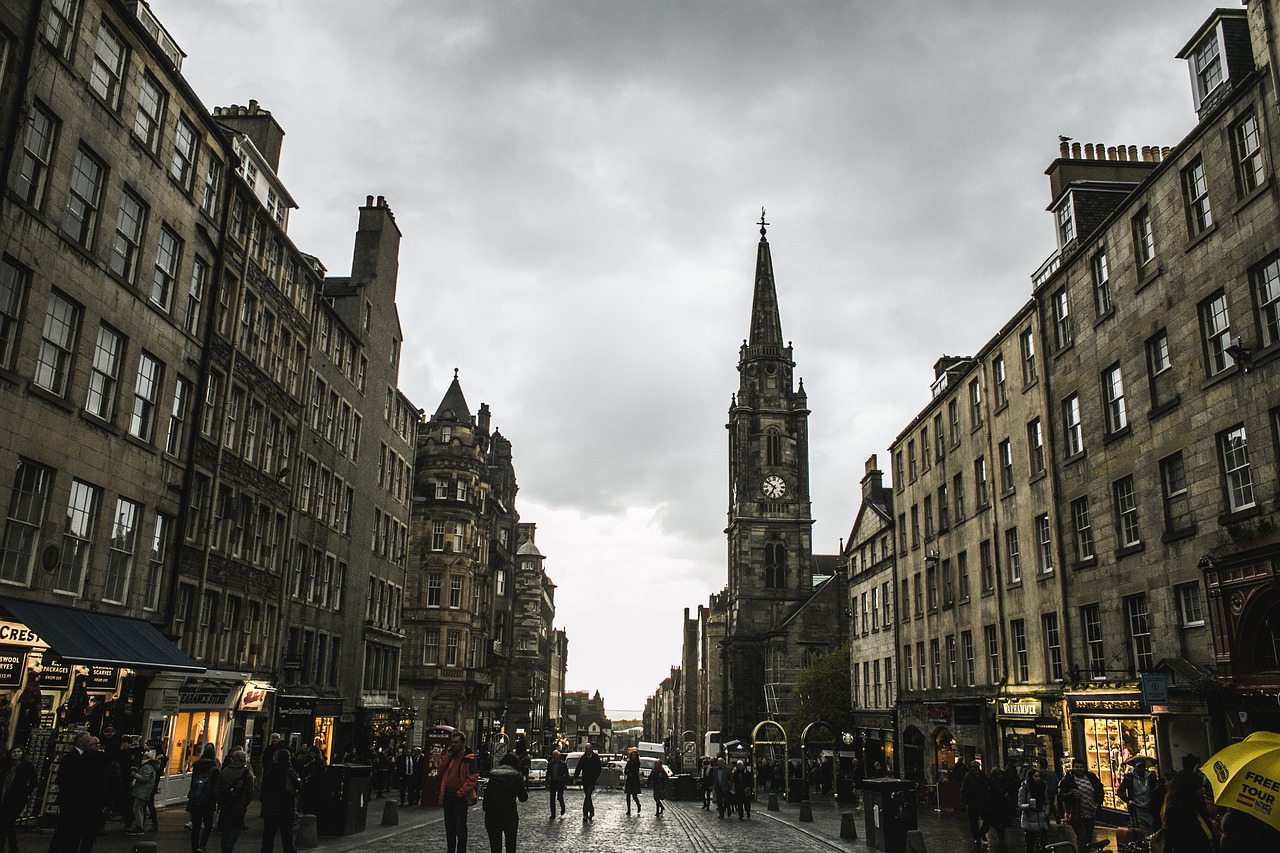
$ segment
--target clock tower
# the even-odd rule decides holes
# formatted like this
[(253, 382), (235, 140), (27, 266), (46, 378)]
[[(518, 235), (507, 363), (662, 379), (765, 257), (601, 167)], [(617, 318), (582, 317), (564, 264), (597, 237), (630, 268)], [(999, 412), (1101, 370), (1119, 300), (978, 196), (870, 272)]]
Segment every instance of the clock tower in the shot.
[(724, 652), (724, 738), (748, 739), (755, 723), (777, 715), (794, 678), (794, 643), (788, 636), (787, 622), (813, 592), (814, 559), (812, 551), (807, 422), (809, 411), (802, 381), (796, 383), (790, 343), (784, 347), (770, 249), (762, 210), (749, 337), (738, 353), (739, 388), (729, 408), (728, 597), (728, 621)]

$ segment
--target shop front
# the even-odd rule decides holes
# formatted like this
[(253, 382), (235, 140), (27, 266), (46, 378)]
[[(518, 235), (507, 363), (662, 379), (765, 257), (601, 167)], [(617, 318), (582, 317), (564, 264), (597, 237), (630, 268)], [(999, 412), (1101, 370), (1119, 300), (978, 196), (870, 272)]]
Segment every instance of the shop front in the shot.
[(337, 727), (342, 715), (342, 699), (309, 696), (277, 696), (275, 731), (283, 733), (285, 742), (295, 751), (300, 744), (308, 743), (318, 750), (328, 765), (343, 757), (337, 754)]
[(1134, 758), (1143, 757), (1158, 765), (1159, 748), (1156, 725), (1138, 690), (1110, 692), (1067, 693), (1066, 701), (1071, 730), (1073, 757), (1083, 757), (1088, 769), (1099, 776), (1104, 789), (1103, 808), (1119, 813), (1126, 809), (1116, 793)]
[(896, 775), (897, 771), (895, 748), (896, 712), (889, 710), (877, 713), (854, 711), (852, 715), (854, 726), (854, 749), (859, 761), (858, 775), (867, 778), (872, 778)]
[(151, 722), (151, 741), (158, 733), (164, 742), (160, 752), (167, 757), (157, 798), (166, 802), (177, 802), (185, 799), (189, 789), (189, 773), (208, 743), (214, 746), (218, 760), (223, 761), (233, 746), (245, 746), (244, 727), (237, 724), (235, 712), (249, 673), (215, 670), (207, 670), (198, 676), (191, 676), (175, 683), (173, 679), (156, 680), (151, 692), (159, 694), (164, 716)]
[(1056, 770), (1063, 759), (1063, 742), (1061, 721), (1053, 712), (1059, 707), (1056, 699), (1024, 696), (1020, 697), (998, 697), (996, 701), (996, 720), (1000, 738), (1003, 766), (1015, 765), (1020, 771), (1044, 761), (1048, 768)]

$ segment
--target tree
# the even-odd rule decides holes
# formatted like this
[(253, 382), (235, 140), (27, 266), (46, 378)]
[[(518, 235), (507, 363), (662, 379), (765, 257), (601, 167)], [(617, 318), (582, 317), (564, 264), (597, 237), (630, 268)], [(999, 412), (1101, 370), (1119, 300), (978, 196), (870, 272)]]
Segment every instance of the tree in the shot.
[(851, 730), (853, 724), (851, 698), (850, 649), (846, 645), (813, 661), (798, 677), (792, 692), (796, 702), (796, 710), (785, 724), (789, 742), (798, 746), (803, 729), (810, 723), (820, 720), (829, 724), (838, 733)]

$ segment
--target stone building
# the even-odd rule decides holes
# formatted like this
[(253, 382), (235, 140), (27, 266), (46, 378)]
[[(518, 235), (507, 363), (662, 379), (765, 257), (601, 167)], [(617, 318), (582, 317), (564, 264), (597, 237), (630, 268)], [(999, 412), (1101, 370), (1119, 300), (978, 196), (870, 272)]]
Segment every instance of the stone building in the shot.
[(556, 729), (550, 717), (552, 669), (554, 645), (555, 587), (545, 572), (543, 556), (535, 544), (536, 526), (531, 523), (520, 523), (518, 532), (521, 544), (517, 551), (511, 618), (511, 639), (510, 660), (504, 694), (507, 698), (507, 712), (505, 720), (509, 734), (514, 731), (517, 750), (522, 746), (536, 754), (549, 753), (554, 744)]
[(602, 696), (598, 690), (594, 694), (584, 691), (572, 691), (564, 693), (564, 733), (569, 742), (569, 749), (576, 750), (581, 749), (582, 745), (589, 741), (597, 751), (613, 752), (612, 725), (606, 713)]
[(727, 626), (723, 647), (723, 735), (749, 742), (753, 728), (765, 719), (785, 719), (790, 712), (791, 692), (796, 676), (813, 659), (842, 645), (844, 638), (845, 585), (834, 556), (826, 560), (828, 579), (815, 583), (819, 570), (812, 551), (807, 419), (810, 412), (802, 381), (795, 383), (791, 345), (784, 346), (770, 249), (761, 220), (749, 338), (739, 352), (740, 385), (729, 409), (729, 469)]
[(563, 750), (567, 745), (564, 734), (566, 730), (564, 724), (565, 702), (565, 683), (568, 655), (568, 642), (567, 633), (562, 629), (553, 629), (551, 636), (551, 652), (549, 672), (548, 701), (548, 728), (555, 732), (551, 740), (554, 747)]

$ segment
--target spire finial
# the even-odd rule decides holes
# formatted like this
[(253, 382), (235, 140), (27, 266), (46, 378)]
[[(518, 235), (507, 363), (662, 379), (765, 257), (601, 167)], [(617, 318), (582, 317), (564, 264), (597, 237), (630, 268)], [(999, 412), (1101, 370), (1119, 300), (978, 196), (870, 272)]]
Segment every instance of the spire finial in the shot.
[(765, 209), (762, 205), (761, 214), (761, 220), (757, 223), (761, 226), (760, 231), (762, 238), (766, 235), (766, 227), (769, 223), (765, 219)]
[(454, 370), (454, 375), (453, 377), (455, 381), (458, 379), (459, 369), (455, 367)]

